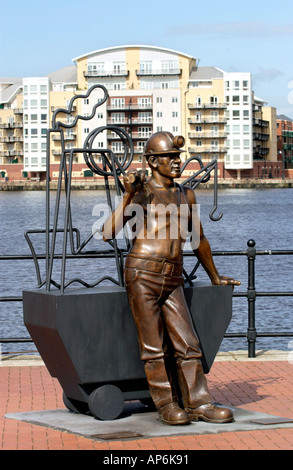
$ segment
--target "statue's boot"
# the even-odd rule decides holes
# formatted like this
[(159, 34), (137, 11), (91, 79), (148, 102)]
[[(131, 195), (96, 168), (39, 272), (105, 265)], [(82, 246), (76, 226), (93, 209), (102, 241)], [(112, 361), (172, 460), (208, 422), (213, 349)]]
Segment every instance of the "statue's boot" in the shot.
[(203, 371), (200, 359), (192, 358), (188, 360), (177, 360), (177, 370), (179, 386), (181, 391), (184, 408), (188, 415), (191, 421), (197, 421), (201, 419), (208, 422), (217, 423), (226, 423), (234, 420), (232, 411), (228, 408), (216, 405), (211, 402), (211, 397), (208, 390), (206, 378)]
[(151, 396), (158, 412), (159, 419), (163, 422), (170, 425), (189, 424), (190, 420), (187, 412), (180, 407), (177, 400), (177, 397), (171, 385), (165, 366), (165, 362), (163, 358), (152, 360), (145, 362), (145, 370)]

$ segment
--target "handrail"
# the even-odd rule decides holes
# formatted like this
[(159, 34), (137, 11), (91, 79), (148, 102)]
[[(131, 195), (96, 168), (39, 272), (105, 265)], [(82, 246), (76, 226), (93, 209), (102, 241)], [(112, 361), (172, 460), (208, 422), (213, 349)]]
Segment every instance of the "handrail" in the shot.
[[(285, 331), (281, 332), (267, 331), (257, 332), (255, 325), (256, 312), (255, 311), (257, 297), (289, 297), (293, 296), (293, 291), (257, 291), (255, 287), (255, 260), (257, 256), (283, 256), (293, 255), (293, 250), (255, 250), (255, 240), (249, 240), (247, 243), (248, 249), (240, 251), (212, 251), (213, 256), (246, 256), (248, 261), (248, 283), (246, 291), (233, 291), (233, 298), (247, 298), (248, 304), (248, 324), (246, 332), (226, 333), (224, 338), (235, 338), (246, 337), (248, 344), (248, 357), (253, 358), (256, 354), (255, 350), (257, 338), (262, 337), (293, 337), (293, 331)], [(68, 259), (85, 258), (115, 258), (115, 253), (111, 250), (106, 250), (99, 252), (91, 252), (65, 255)], [(11, 255), (0, 255), (0, 261), (20, 261), (27, 260), (46, 259), (46, 254), (37, 254)], [(0, 338), (0, 343), (18, 343), (33, 342), (30, 338)], [(4, 296), (0, 296), (0, 302), (21, 302), (23, 297)], [(191, 283), (196, 277), (195, 273), (200, 263), (197, 263), (189, 275), (184, 271), (187, 282)], [(185, 251), (184, 257), (194, 256), (193, 251)], [(54, 253), (54, 258), (58, 259), (62, 259), (63, 255)], [(126, 256), (126, 250), (121, 252), (122, 256)], [(103, 278), (97, 282), (102, 282)]]

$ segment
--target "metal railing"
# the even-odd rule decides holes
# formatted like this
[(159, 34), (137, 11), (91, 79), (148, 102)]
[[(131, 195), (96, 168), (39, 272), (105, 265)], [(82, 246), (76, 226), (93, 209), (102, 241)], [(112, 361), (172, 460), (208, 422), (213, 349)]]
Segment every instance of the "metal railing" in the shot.
[[(293, 250), (256, 250), (254, 239), (247, 242), (248, 249), (241, 251), (214, 251), (213, 256), (226, 256), (230, 257), (237, 256), (247, 256), (248, 268), (247, 290), (241, 292), (233, 291), (233, 298), (246, 298), (248, 302), (247, 332), (226, 333), (224, 338), (241, 338), (246, 337), (248, 345), (248, 357), (252, 358), (256, 356), (256, 348), (257, 338), (264, 337), (293, 337), (293, 331), (266, 331), (258, 332), (256, 329), (256, 299), (260, 297), (293, 297), (293, 291), (268, 291), (270, 292), (257, 291), (255, 285), (255, 261), (257, 256), (286, 256), (293, 255)], [(65, 255), (67, 259), (86, 258), (95, 258), (114, 257), (113, 252), (107, 253), (91, 253), (75, 255), (69, 254)], [(0, 261), (11, 261), (32, 260), (36, 261), (34, 255), (4, 255), (0, 256)], [(4, 338), (0, 337), (0, 343), (28, 343), (33, 341), (28, 337), (16, 337)], [(0, 302), (22, 302), (22, 297), (10, 296), (0, 296)], [(184, 271), (187, 282), (192, 283), (195, 278), (195, 273), (199, 263), (197, 263), (189, 275)], [(39, 254), (35, 256), (39, 260), (46, 259), (46, 254)], [(193, 252), (184, 252), (185, 257), (194, 256)], [(55, 254), (54, 259), (62, 259), (62, 255)]]

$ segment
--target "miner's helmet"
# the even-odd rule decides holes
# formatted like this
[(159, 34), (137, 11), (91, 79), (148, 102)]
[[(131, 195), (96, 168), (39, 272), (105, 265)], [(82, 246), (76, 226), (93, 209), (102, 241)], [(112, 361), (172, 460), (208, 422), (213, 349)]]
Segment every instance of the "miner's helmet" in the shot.
[(152, 155), (161, 155), (165, 154), (180, 153), (185, 151), (180, 149), (185, 145), (185, 140), (183, 136), (174, 136), (170, 132), (162, 131), (154, 134), (149, 138), (146, 144), (144, 151), (144, 156), (147, 158)]

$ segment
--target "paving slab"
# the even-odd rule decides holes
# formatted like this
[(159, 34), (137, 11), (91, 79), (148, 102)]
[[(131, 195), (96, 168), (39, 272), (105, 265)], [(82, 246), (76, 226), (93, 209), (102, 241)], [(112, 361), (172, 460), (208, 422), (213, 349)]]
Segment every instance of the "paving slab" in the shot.
[(239, 408), (232, 408), (234, 415), (234, 422), (221, 424), (207, 423), (203, 421), (196, 422), (186, 425), (167, 425), (158, 420), (157, 413), (149, 410), (138, 402), (132, 402), (125, 405), (122, 415), (117, 419), (110, 421), (104, 421), (98, 420), (89, 415), (77, 414), (65, 409), (14, 413), (5, 414), (5, 417), (8, 418), (78, 435), (88, 438), (99, 440), (116, 440), (151, 438), (157, 437), (212, 434), (227, 432), (252, 431), (268, 429), (289, 428), (293, 428), (293, 419), (289, 419)]

